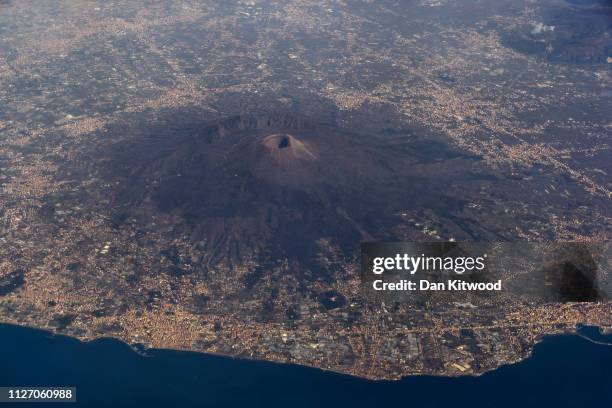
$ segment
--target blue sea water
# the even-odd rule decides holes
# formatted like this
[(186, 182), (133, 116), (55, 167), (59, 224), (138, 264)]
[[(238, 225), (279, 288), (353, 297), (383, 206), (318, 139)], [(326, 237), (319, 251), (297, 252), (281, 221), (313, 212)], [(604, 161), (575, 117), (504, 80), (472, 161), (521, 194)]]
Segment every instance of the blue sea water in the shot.
[[(196, 353), (165, 350), (148, 350), (144, 356), (122, 342), (106, 339), (83, 343), (68, 337), (53, 335), (45, 331), (0, 324), (0, 386), (76, 386), (78, 402), (65, 405), (75, 407), (281, 407), (285, 408), (304, 407), (489, 407), (493, 408), (512, 407), (612, 407), (612, 347), (593, 343), (575, 335), (551, 336), (537, 346), (532, 357), (517, 364), (505, 366), (479, 377), (446, 378), (421, 376), (404, 378), (400, 381), (371, 381), (300, 366), (236, 359)], [(586, 328), (584, 334), (604, 342), (612, 342), (612, 336), (601, 336), (595, 328)]]

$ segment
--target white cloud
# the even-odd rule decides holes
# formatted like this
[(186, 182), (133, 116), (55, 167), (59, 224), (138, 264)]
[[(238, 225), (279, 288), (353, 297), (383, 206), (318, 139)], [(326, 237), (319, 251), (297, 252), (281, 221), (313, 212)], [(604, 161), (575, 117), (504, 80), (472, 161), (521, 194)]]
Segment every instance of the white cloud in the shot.
[(548, 26), (544, 24), (540, 22), (536, 24), (531, 32), (531, 34), (535, 35), (547, 32), (553, 32), (555, 28), (555, 26)]

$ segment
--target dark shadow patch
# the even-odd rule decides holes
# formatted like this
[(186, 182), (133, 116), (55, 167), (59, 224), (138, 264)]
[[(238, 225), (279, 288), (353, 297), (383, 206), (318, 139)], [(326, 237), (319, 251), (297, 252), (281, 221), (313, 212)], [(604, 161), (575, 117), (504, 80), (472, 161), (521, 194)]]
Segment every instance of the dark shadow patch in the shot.
[(321, 293), (317, 296), (318, 300), (322, 303), (326, 310), (330, 310), (340, 308), (345, 306), (347, 302), (346, 298), (343, 295), (336, 291), (332, 290), (333, 291), (328, 291)]
[(0, 296), (4, 296), (14, 291), (24, 285), (25, 281), (24, 277), (25, 271), (22, 269), (18, 269), (3, 277), (0, 277)]
[(49, 321), (49, 326), (56, 328), (58, 330), (62, 330), (70, 326), (76, 317), (76, 315), (72, 314), (59, 314), (53, 316), (52, 320)]
[(289, 320), (299, 320), (300, 316), (300, 314), (298, 306), (294, 305), (289, 307), (288, 307), (285, 312), (286, 315)]
[(560, 301), (567, 302), (589, 302), (598, 300), (599, 296), (595, 280), (595, 269), (582, 269), (573, 263), (569, 262), (565, 262), (561, 267), (562, 271), (561, 276), (561, 282), (559, 290)]

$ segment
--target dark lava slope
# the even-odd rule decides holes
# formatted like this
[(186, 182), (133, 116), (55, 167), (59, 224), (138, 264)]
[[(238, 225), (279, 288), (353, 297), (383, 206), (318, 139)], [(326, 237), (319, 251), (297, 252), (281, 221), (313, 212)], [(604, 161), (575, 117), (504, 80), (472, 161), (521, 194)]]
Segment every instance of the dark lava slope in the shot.
[(200, 243), (202, 252), (210, 255), (207, 265), (221, 260), (236, 264), (255, 254), (266, 253), (277, 259), (286, 258), (312, 267), (322, 239), (349, 256), (355, 255), (361, 240), (378, 239), (398, 239), (390, 232), (399, 221), (398, 211), (422, 205), (435, 209), (452, 208), (453, 201), (444, 195), (444, 181), (432, 188), (431, 182), (416, 174), (411, 166), (416, 163), (429, 163), (433, 166), (444, 159), (455, 160), (458, 168), (473, 162), (473, 158), (462, 156), (447, 149), (423, 149), (404, 136), (384, 137), (345, 132), (330, 124), (322, 124), (293, 114), (280, 113), (268, 115), (239, 115), (212, 123), (173, 127), (173, 131), (156, 130), (115, 147), (106, 166), (120, 185), (113, 200), (113, 220), (118, 229), (126, 219), (138, 219), (141, 226), (150, 225), (155, 217), (177, 217), (180, 221), (175, 234)]

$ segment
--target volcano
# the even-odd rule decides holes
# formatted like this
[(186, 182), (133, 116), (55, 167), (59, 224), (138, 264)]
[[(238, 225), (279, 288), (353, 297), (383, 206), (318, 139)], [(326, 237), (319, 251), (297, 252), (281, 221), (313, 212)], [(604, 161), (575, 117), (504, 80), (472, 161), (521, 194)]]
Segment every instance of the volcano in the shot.
[(119, 186), (114, 193), (111, 218), (119, 221), (115, 227), (120, 228), (123, 220), (136, 219), (140, 228), (149, 229), (163, 221), (172, 219), (172, 231), (176, 239), (187, 237), (204, 255), (206, 268), (220, 264), (235, 267), (255, 258), (260, 265), (272, 260), (285, 259), (298, 265), (298, 269), (317, 270), (317, 276), (333, 274), (328, 265), (321, 265), (322, 249), (350, 257), (356, 257), (360, 240), (393, 238), (393, 227), (401, 222), (397, 211), (419, 203), (419, 197), (428, 197), (430, 207), (446, 205), (446, 200), (435, 193), (412, 172), (410, 164), (420, 161), (406, 142), (350, 132), (329, 123), (319, 122), (293, 114), (277, 113), (268, 115), (240, 115), (205, 124), (182, 124), (158, 130), (119, 146), (111, 154), (112, 165), (106, 167), (116, 171), (109, 182)]
[(379, 202), (366, 193), (370, 189), (380, 189), (380, 180), (392, 180), (393, 169), (385, 165), (379, 153), (363, 144), (360, 136), (340, 131), (333, 126), (319, 124), (292, 114), (234, 116), (211, 123), (183, 127), (169, 138), (167, 128), (120, 146), (111, 155), (113, 164), (107, 167), (117, 170), (112, 176), (115, 180), (121, 180), (113, 198), (113, 219), (120, 221), (115, 227), (121, 228), (121, 220), (138, 219), (141, 228), (149, 228), (154, 220), (174, 218), (182, 221), (173, 227), (177, 236), (188, 236), (191, 242), (198, 242), (206, 260), (203, 264), (209, 267), (218, 264), (240, 265), (254, 256), (261, 260), (263, 252), (276, 259), (287, 258), (311, 268), (320, 250), (318, 243), (323, 239), (330, 239), (348, 255), (357, 250), (360, 240), (367, 238), (369, 227), (360, 225), (367, 213), (372, 216), (372, 207), (384, 211)]

